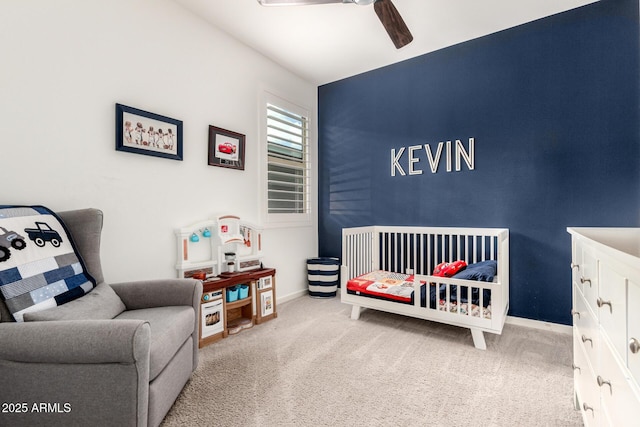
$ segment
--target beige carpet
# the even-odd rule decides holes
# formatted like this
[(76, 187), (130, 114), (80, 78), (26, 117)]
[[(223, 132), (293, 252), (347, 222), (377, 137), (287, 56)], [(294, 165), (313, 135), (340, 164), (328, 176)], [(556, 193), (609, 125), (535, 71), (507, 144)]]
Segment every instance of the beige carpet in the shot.
[(573, 410), (572, 357), (571, 336), (508, 325), (501, 336), (486, 333), (487, 351), (474, 349), (470, 332), (465, 329), (364, 309), (359, 321), (349, 320), (350, 307), (340, 303), (339, 298), (321, 299), (303, 297), (278, 306), (278, 318), (201, 349), (199, 367), (164, 421), (163, 426), (460, 426), (582, 426), (579, 413)]

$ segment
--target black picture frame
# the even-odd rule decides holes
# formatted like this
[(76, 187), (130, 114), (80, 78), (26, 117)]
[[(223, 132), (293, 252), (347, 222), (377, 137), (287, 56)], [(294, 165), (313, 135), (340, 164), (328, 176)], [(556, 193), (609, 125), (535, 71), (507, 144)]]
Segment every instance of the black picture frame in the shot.
[(239, 133), (213, 126), (209, 126), (208, 161), (209, 165), (241, 170), (245, 169), (245, 135)]
[(116, 150), (183, 161), (183, 121), (131, 107), (116, 103)]

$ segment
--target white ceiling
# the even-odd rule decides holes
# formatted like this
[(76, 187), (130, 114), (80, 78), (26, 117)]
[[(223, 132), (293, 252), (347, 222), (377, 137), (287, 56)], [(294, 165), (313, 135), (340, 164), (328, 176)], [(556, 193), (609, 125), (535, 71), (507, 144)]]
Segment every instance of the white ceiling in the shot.
[(174, 0), (225, 32), (314, 84), (321, 85), (440, 49), (564, 11), (592, 3), (597, 0), (392, 0), (415, 38), (412, 43), (397, 51), (376, 15), (372, 5), (336, 4), (305, 6), (263, 7), (255, 0)]

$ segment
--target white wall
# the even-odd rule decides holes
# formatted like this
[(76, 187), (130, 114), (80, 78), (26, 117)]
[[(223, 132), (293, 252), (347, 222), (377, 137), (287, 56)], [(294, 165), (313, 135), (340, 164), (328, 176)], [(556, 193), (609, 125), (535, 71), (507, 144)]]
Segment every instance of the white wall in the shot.
[[(260, 223), (259, 102), (263, 88), (311, 110), (315, 122), (316, 88), (217, 30), (171, 0), (10, 0), (0, 4), (0, 58), (0, 161), (1, 165), (0, 204), (42, 204), (58, 211), (94, 206), (105, 211), (102, 253), (106, 281), (175, 277), (176, 245), (173, 230), (224, 213), (233, 213), (252, 223)], [(116, 102), (184, 121), (184, 161), (179, 161), (115, 151), (115, 106)], [(306, 258), (317, 255), (317, 215), (312, 226), (293, 229), (266, 229), (263, 236), (266, 265), (278, 268), (278, 300), (306, 290)], [(214, 125), (246, 135), (246, 169), (242, 171), (207, 166), (208, 125)]]

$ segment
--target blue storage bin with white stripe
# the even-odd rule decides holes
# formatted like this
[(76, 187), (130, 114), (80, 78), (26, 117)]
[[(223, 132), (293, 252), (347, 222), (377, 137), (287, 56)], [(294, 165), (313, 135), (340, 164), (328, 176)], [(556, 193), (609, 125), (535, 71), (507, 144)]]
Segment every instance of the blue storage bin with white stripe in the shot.
[(339, 276), (340, 262), (339, 258), (327, 257), (320, 257), (318, 258), (311, 258), (307, 260), (308, 281), (309, 295), (315, 297), (336, 297), (339, 281)]

